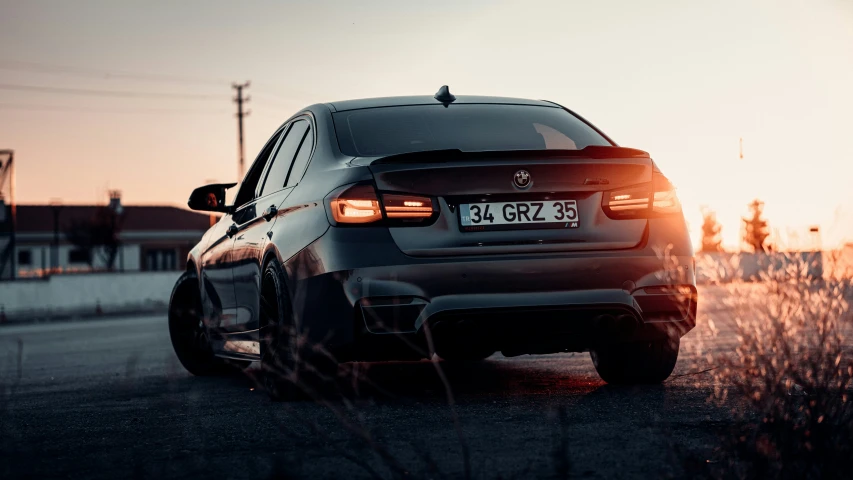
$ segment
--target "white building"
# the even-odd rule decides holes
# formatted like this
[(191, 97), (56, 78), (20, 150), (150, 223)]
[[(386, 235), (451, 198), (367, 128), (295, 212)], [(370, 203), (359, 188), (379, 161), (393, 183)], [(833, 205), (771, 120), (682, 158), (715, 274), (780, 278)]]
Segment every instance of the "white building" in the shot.
[(188, 252), (201, 238), (210, 225), (210, 216), (174, 207), (164, 206), (121, 206), (117, 199), (113, 199), (110, 206), (70, 205), (18, 205), (16, 217), (16, 245), (14, 256), (18, 277), (40, 276), (50, 272), (58, 273), (107, 269), (106, 256), (102, 248), (98, 247), (90, 251), (70, 241), (69, 232), (71, 225), (90, 222), (107, 208), (112, 212), (118, 212), (114, 218), (118, 225), (119, 246), (113, 267), (116, 271), (147, 271), (180, 270), (184, 268)]

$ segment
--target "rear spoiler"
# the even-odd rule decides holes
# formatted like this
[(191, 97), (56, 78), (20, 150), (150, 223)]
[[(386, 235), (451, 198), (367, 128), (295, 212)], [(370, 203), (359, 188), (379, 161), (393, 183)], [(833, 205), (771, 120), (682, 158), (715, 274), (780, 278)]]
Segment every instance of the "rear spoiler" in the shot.
[(380, 157), (370, 161), (370, 165), (418, 163), (441, 163), (457, 161), (484, 159), (537, 158), (578, 158), (601, 159), (646, 158), (651, 158), (647, 152), (636, 149), (614, 146), (588, 146), (579, 150), (517, 150), (483, 151), (468, 152), (456, 149), (434, 150), (398, 154)]

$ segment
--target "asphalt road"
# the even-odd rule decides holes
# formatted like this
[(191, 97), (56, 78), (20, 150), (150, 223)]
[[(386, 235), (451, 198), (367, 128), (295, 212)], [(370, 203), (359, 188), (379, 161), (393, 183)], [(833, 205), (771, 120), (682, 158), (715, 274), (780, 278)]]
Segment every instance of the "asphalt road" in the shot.
[[(598, 379), (587, 353), (505, 358), (498, 354), (481, 363), (441, 365), (452, 387), (456, 407), (449, 407), (445, 388), (430, 361), (352, 365), (363, 379), (351, 385), (346, 395), (324, 404), (310, 402), (272, 403), (247, 375), (218, 378), (197, 378), (185, 373), (171, 350), (164, 316), (0, 327), (0, 478), (351, 478), (392, 477), (394, 472), (409, 472), (413, 478), (463, 478), (467, 458), (472, 478), (559, 478), (564, 472), (575, 478), (656, 478), (682, 475), (680, 458), (672, 452), (679, 449), (712, 456), (719, 426), (729, 420), (727, 410), (707, 402), (712, 387), (710, 374), (692, 374), (700, 347), (696, 329), (684, 338), (676, 376), (661, 386), (611, 387)], [(735, 336), (725, 330), (711, 347), (728, 349)]]

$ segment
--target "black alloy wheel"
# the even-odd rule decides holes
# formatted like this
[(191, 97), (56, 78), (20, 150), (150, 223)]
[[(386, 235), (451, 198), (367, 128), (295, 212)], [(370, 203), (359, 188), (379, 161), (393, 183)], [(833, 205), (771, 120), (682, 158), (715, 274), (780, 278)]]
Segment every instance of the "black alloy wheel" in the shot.
[(182, 365), (193, 375), (203, 376), (227, 374), (248, 366), (250, 362), (234, 361), (226, 360), (215, 356), (211, 347), (208, 331), (204, 323), (204, 318), (198, 284), (197, 274), (192, 271), (186, 271), (180, 276), (174, 287), (171, 295), (168, 313), (168, 322), (171, 341), (175, 352)]

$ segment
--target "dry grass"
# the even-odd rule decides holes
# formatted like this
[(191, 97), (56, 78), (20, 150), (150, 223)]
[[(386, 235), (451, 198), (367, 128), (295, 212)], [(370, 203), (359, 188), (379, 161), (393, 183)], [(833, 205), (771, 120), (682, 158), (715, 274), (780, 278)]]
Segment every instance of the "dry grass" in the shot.
[[(711, 375), (714, 388), (709, 400), (733, 411), (732, 423), (721, 431), (720, 442), (710, 461), (688, 452), (676, 451), (680, 470), (685, 476), (715, 478), (853, 478), (853, 325), (848, 304), (853, 295), (849, 276), (830, 268), (820, 279), (809, 275), (809, 263), (801, 257), (793, 257), (748, 282), (731, 275), (737, 264), (721, 269), (719, 281), (727, 293), (723, 304), (700, 317), (697, 330), (683, 357), (691, 360), (686, 376), (695, 375), (697, 383)], [(352, 436), (370, 447), (378, 462), (367, 462), (353, 455), (351, 461), (374, 478), (447, 478), (427, 449), (415, 449), (414, 462), (406, 461), (384, 448), (382, 441), (373, 434), (353, 397), (337, 392), (331, 396), (306, 389), (306, 396), (328, 407)], [(464, 460), (463, 478), (480, 477), (472, 471), (469, 449), (454, 407), (454, 397), (429, 340), (427, 353), (444, 387)], [(557, 411), (561, 426), (554, 439), (552, 462), (555, 478), (568, 478), (571, 467), (565, 436), (564, 411)], [(684, 284), (688, 270), (665, 250), (659, 253), (669, 267), (663, 281), (675, 285)], [(355, 368), (338, 370), (346, 378), (330, 379), (327, 385), (357, 385), (370, 381)], [(717, 326), (725, 325), (738, 334), (735, 342), (720, 337)], [(330, 355), (315, 346), (315, 354)], [(832, 256), (824, 264), (833, 265)]]
[[(763, 273), (757, 282), (732, 281), (725, 285), (728, 295), (726, 308), (714, 310), (699, 321), (705, 324), (710, 335), (700, 343), (707, 350), (700, 358), (707, 362), (714, 380), (713, 402), (732, 408), (737, 424), (724, 432), (714, 462), (685, 462), (693, 465), (690, 475), (720, 478), (853, 478), (853, 355), (849, 301), (853, 293), (849, 276), (830, 271), (822, 278), (809, 278), (807, 261), (793, 260), (784, 268)], [(716, 326), (729, 321), (737, 334), (736, 345), (715, 345)]]

